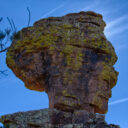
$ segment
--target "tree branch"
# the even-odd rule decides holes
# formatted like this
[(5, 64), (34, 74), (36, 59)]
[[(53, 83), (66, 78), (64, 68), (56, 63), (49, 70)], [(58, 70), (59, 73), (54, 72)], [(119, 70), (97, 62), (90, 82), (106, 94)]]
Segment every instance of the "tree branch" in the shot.
[(28, 25), (27, 26), (31, 25), (30, 24), (31, 17), (31, 13), (29, 7), (27, 7), (28, 15), (29, 13), (28, 20)]
[(5, 52), (10, 48), (8, 47), (0, 51), (0, 53)]
[(6, 76), (8, 75), (4, 72), (7, 72), (7, 70), (2, 70), (4, 71), (0, 71), (0, 74), (6, 75)]

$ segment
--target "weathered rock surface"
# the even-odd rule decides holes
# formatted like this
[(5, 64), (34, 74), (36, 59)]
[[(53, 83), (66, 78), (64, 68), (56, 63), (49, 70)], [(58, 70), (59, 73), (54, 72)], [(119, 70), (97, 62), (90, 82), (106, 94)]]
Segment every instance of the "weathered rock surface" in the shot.
[[(20, 78), (25, 84), (25, 86), (29, 89), (37, 91), (44, 91), (48, 94), (49, 100), (49, 109), (45, 111), (43, 110), (23, 113), (19, 113), (12, 115), (4, 116), (2, 120), (4, 124), (8, 124), (8, 122), (14, 122), (9, 126), (18, 125), (24, 127), (29, 127), (33, 128), (38, 127), (46, 128), (50, 127), (59, 128), (102, 128), (118, 128), (118, 126), (108, 125), (105, 123), (103, 118), (98, 119), (95, 113), (106, 114), (108, 107), (108, 101), (111, 96), (111, 90), (116, 84), (117, 80), (118, 72), (116, 72), (113, 66), (117, 60), (116, 54), (112, 45), (106, 38), (103, 32), (104, 32), (105, 23), (103, 20), (101, 15), (93, 12), (80, 12), (66, 15), (61, 17), (52, 17), (41, 20), (37, 22), (31, 27), (25, 28), (18, 32), (14, 38), (12, 44), (7, 53), (7, 63), (8, 67), (12, 69), (16, 76)], [(60, 114), (56, 116), (57, 113), (61, 113)], [(92, 121), (90, 123), (87, 121)], [(77, 113), (75, 116), (75, 112)], [(90, 116), (92, 115), (90, 120)]]
[(106, 38), (103, 33), (105, 25), (101, 15), (93, 12), (81, 12), (71, 14), (61, 17), (52, 17), (38, 21), (31, 27), (25, 28), (17, 34), (20, 37), (14, 39), (12, 45), (7, 53), (7, 64), (20, 79), (24, 81), (26, 87), (33, 90), (40, 91), (44, 91), (48, 93), (49, 99), (50, 108), (54, 108), (65, 111), (86, 110), (90, 112), (101, 113), (106, 113), (108, 106), (108, 100), (111, 96), (111, 90), (116, 83), (118, 73), (114, 70), (113, 66), (117, 60), (117, 56), (116, 55), (113, 47), (109, 41)]
[(119, 126), (110, 124), (109, 126), (104, 120), (104, 115), (100, 114), (88, 113), (90, 112), (84, 111), (76, 111), (73, 113), (60, 111), (55, 109), (43, 109), (41, 110), (25, 112), (19, 112), (12, 115), (7, 115), (2, 117), (1, 120), (2, 123), (5, 124), (5, 127), (14, 128), (119, 128)]

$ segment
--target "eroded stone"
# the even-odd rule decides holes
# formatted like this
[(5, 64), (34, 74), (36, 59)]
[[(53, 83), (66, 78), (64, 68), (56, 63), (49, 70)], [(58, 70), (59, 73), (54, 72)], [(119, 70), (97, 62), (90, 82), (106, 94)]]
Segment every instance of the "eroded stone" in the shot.
[[(104, 120), (104, 116), (100, 114), (89, 113), (89, 112), (84, 111), (84, 114), (82, 114), (82, 111), (80, 111), (76, 114), (76, 112), (73, 113), (60, 111), (61, 110), (51, 109), (42, 109), (40, 110), (24, 112), (19, 112), (14, 114), (2, 116), (0, 122), (1, 122), (6, 126), (4, 127), (15, 128), (119, 128), (119, 126), (110, 124), (109, 126)], [(74, 118), (75, 120), (77, 116), (76, 116), (78, 113), (79, 118), (78, 119), (77, 117), (78, 121), (74, 121)], [(92, 120), (91, 122), (89, 121)], [(62, 116), (59, 116), (60, 115)]]
[(49, 108), (54, 108), (68, 112), (73, 112), (77, 110), (84, 110), (90, 112), (99, 113), (103, 114), (107, 112), (108, 106), (108, 100), (111, 96), (111, 90), (115, 85), (117, 81), (118, 72), (116, 72), (113, 66), (117, 60), (116, 54), (112, 45), (106, 38), (103, 32), (104, 31), (105, 23), (103, 20), (101, 15), (93, 12), (82, 12), (78, 13), (74, 13), (70, 14), (60, 17), (52, 17), (41, 20), (35, 23), (32, 27), (28, 27), (21, 30), (18, 34), (20, 38), (14, 38), (13, 42), (7, 53), (7, 64), (13, 71), (25, 84), (28, 89), (39, 91), (44, 91), (48, 94), (49, 100)]

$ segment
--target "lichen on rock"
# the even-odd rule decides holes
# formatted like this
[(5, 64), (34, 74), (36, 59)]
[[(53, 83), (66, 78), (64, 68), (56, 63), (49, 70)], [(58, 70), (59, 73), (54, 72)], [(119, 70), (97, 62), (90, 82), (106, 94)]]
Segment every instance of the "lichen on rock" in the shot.
[(40, 110), (30, 111), (26, 112), (22, 112), (14, 113), (13, 115), (9, 115), (3, 116), (1, 118), (1, 122), (6, 125), (4, 126), (7, 128), (120, 128), (118, 125), (108, 124), (104, 121), (105, 117), (105, 116), (101, 114), (97, 114), (91, 113), (84, 111), (75, 111), (74, 113), (59, 111), (61, 110), (51, 109), (42, 109)]
[[(102, 113), (105, 113), (107, 110), (107, 104), (108, 100), (111, 96), (111, 88), (116, 84), (118, 73), (114, 70), (113, 66), (117, 60), (117, 56), (116, 55), (113, 47), (109, 41), (106, 38), (103, 32), (105, 25), (101, 15), (91, 12), (81, 12), (79, 13), (69, 14), (65, 16), (61, 17), (52, 17), (40, 20), (34, 24), (34, 26), (22, 29), (19, 33), (21, 38), (17, 39), (14, 39), (12, 44), (7, 53), (7, 64), (13, 71), (16, 75), (18, 77), (24, 81), (26, 87), (32, 90), (41, 91), (46, 91), (48, 94), (51, 108), (63, 109), (65, 111), (73, 111), (76, 109), (86, 109), (86, 103), (93, 108), (91, 111)], [(64, 91), (70, 93), (68, 94), (73, 96), (62, 95)], [(73, 98), (74, 95), (77, 98)]]
[(76, 111), (81, 111), (81, 110), (93, 113), (97, 113), (106, 114), (108, 107), (108, 101), (111, 96), (111, 89), (116, 85), (118, 73), (113, 66), (117, 60), (117, 57), (114, 49), (112, 45), (106, 38), (104, 34), (104, 28), (106, 25), (103, 20), (101, 15), (93, 12), (82, 12), (78, 13), (73, 13), (60, 17), (51, 17), (39, 20), (34, 25), (30, 27), (24, 28), (19, 32), (19, 39), (13, 39), (12, 46), (8, 49), (7, 56), (7, 63), (8, 67), (12, 69), (16, 76), (22, 80), (27, 88), (32, 90), (39, 91), (44, 91), (48, 94), (49, 100), (49, 107), (62, 111), (74, 113)]

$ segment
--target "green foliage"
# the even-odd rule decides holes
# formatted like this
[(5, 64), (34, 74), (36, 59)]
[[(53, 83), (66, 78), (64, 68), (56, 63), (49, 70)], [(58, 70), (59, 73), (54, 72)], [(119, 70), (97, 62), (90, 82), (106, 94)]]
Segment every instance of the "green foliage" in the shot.
[[(4, 30), (0, 30), (0, 53), (3, 52), (7, 50), (7, 46), (5, 45), (9, 42), (12, 32), (13, 31), (9, 28), (5, 28)], [(0, 18), (0, 22), (4, 19)], [(8, 19), (9, 19), (9, 18), (8, 17)]]
[[(0, 53), (5, 52), (8, 50), (9, 46), (7, 48), (6, 44), (10, 41), (12, 42), (15, 38), (16, 40), (20, 38), (20, 32), (17, 31), (17, 28), (12, 18), (11, 20), (8, 16), (7, 19), (7, 20), (10, 26), (10, 28), (5, 28), (4, 30), (0, 30)], [(28, 14), (29, 14), (28, 18), (28, 22), (27, 26), (31, 25), (30, 24), (31, 17), (31, 13), (29, 7), (27, 7)], [(4, 21), (3, 20), (2, 16), (0, 19), (0, 22)]]
[(14, 32), (10, 38), (11, 41), (13, 41), (13, 39), (17, 39), (15, 40), (20, 39), (20, 32)]
[[(8, 50), (12, 42), (14, 41), (12, 40), (16, 40), (20, 39), (20, 32), (18, 32), (14, 22), (12, 18), (11, 20), (8, 16), (7, 19), (7, 20), (10, 26), (9, 28), (6, 28), (3, 30), (0, 29), (0, 53), (5, 52)], [(28, 18), (28, 22), (27, 26), (31, 25), (30, 24), (31, 17), (31, 13), (29, 7), (27, 7), (28, 15), (29, 13)], [(2, 74), (6, 75), (5, 72), (7, 70), (1, 71), (0, 69), (0, 74)], [(4, 18), (0, 17), (0, 23), (4, 20), (2, 19)], [(10, 42), (10, 45), (9, 44), (8, 42)]]

